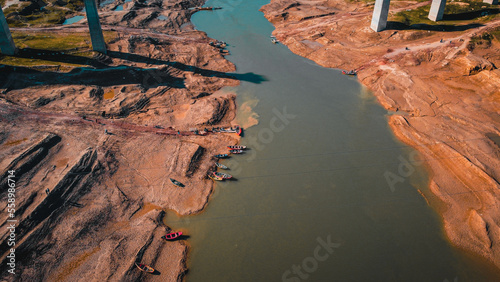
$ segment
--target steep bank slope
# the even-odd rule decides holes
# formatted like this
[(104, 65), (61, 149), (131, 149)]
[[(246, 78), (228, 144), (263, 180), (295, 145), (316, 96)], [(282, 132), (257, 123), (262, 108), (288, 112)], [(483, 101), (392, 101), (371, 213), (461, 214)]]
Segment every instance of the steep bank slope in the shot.
[[(327, 67), (359, 70), (358, 77), (361, 82), (372, 90), (382, 105), (394, 114), (389, 116), (389, 124), (399, 138), (419, 151), (432, 172), (430, 186), (432, 194), (426, 195), (432, 205), (441, 212), (447, 237), (457, 246), (481, 255), (500, 268), (500, 162), (499, 158), (500, 130), (500, 71), (496, 68), (500, 63), (500, 17), (494, 15), (478, 19), (479, 24), (470, 21), (452, 26), (413, 25), (407, 26), (391, 21), (388, 29), (377, 34), (369, 28), (373, 6), (364, 2), (346, 2), (342, 0), (314, 1), (273, 0), (261, 9), (276, 28), (274, 35), (294, 52)], [(391, 3), (391, 12), (403, 11), (428, 5), (428, 2), (398, 2)], [(400, 180), (392, 179), (395, 186)]]

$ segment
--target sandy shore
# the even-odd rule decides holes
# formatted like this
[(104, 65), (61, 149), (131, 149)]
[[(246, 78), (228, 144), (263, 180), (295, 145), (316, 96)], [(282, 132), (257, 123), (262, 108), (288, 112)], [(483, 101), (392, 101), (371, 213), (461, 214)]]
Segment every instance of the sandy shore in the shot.
[[(500, 161), (499, 157), (500, 133), (500, 70), (495, 67), (500, 65), (500, 19), (499, 15), (478, 19), (483, 21), (481, 25), (473, 25), (471, 20), (452, 27), (439, 27), (447, 32), (437, 31), (433, 26), (405, 27), (392, 22), (384, 32), (376, 33), (369, 28), (373, 6), (362, 2), (347, 2), (342, 0), (312, 1), (273, 0), (262, 8), (266, 18), (275, 25), (274, 35), (295, 53), (313, 60), (324, 67), (359, 70), (358, 77), (359, 81), (373, 91), (379, 102), (392, 114), (388, 116), (389, 125), (399, 139), (415, 148), (425, 160), (431, 174), (430, 191), (422, 191), (429, 202), (442, 216), (445, 233), (455, 246), (480, 256), (500, 268)], [(430, 4), (428, 2), (405, 2), (391, 3), (391, 13)]]
[[(210, 95), (225, 86), (235, 86), (240, 82), (231, 74), (235, 69), (210, 42), (205, 33), (194, 30), (189, 18), (193, 12), (189, 8), (201, 5), (204, 1), (151, 1), (147, 4), (134, 1), (125, 4), (122, 12), (111, 11), (122, 2), (116, 1), (101, 9), (103, 30), (111, 32), (107, 56), (95, 54), (84, 66), (71, 66), (78, 55), (69, 52), (91, 52), (87, 50), (70, 50), (56, 53), (46, 50), (36, 51), (35, 56), (50, 56), (51, 66), (0, 66), (0, 157), (2, 199), (7, 199), (8, 171), (14, 170), (16, 184), (15, 275), (8, 274), (6, 266), (2, 268), (1, 281), (180, 281), (187, 268), (188, 240), (166, 241), (159, 238), (171, 230), (161, 221), (166, 211), (186, 215), (199, 212), (206, 206), (213, 189), (213, 183), (206, 175), (216, 167), (213, 155), (228, 151), (224, 146), (237, 144), (240, 138), (235, 134), (208, 134), (204, 136), (193, 134), (192, 130), (231, 125), (236, 113), (235, 97), (231, 94), (217, 97)], [(19, 28), (12, 31), (25, 34), (61, 37), (89, 32), (83, 21), (76, 25), (60, 27)], [(7, 244), (9, 219), (6, 205), (2, 205), (0, 239), (1, 265), (6, 265), (10, 248)], [(135, 261), (147, 264), (158, 270), (154, 275), (142, 273), (134, 266)], [(169, 178), (173, 178), (185, 184), (184, 189), (173, 185)]]

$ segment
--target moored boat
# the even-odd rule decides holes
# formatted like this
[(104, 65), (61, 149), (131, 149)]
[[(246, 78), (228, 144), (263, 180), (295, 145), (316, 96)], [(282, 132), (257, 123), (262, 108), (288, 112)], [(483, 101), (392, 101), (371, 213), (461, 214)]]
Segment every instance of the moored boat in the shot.
[(209, 177), (211, 179), (215, 181), (220, 181), (224, 180), (223, 178), (215, 175), (214, 174), (210, 174)]
[(156, 272), (154, 271), (156, 270), (151, 267), (147, 265), (140, 263), (135, 263), (136, 266), (142, 271), (150, 273)]
[(177, 238), (183, 234), (182, 232), (172, 232), (174, 233), (169, 233), (161, 237), (162, 238), (166, 240), (172, 240)]
[(229, 152), (233, 154), (241, 154), (245, 151), (241, 150), (230, 150)]
[(212, 42), (210, 42), (209, 45), (210, 45), (217, 48), (224, 48), (228, 45), (227, 44), (226, 42), (217, 40), (218, 41)]
[(174, 179), (170, 178), (170, 181), (175, 185), (181, 187), (185, 187), (185, 185), (178, 181)]
[(224, 173), (218, 172), (214, 172), (213, 175), (219, 177), (223, 179), (231, 179), (232, 177), (231, 175)]
[(218, 128), (212, 128), (212, 132), (219, 133), (238, 133), (236, 134), (241, 135), (243, 130), (240, 126), (236, 126), (233, 128), (234, 127), (226, 128), (222, 128), (216, 127)]
[(357, 71), (355, 70), (350, 70), (348, 71), (344, 70), (341, 72), (345, 75), (356, 75), (357, 73)]
[(218, 154), (213, 157), (220, 158), (226, 158), (230, 155), (226, 154)]
[(215, 162), (216, 166), (222, 169), (228, 169), (228, 167), (222, 164), (216, 162), (216, 164)]
[(237, 145), (233, 146), (227, 146), (228, 149), (233, 150), (243, 150), (247, 149), (247, 147), (242, 145)]

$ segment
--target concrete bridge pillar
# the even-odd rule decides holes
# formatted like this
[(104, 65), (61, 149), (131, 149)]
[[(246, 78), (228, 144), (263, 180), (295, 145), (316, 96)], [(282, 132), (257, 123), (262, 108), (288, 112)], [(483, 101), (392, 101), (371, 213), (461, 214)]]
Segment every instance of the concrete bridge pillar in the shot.
[(444, 12), (446, 1), (447, 0), (432, 0), (432, 2), (428, 18), (433, 21), (438, 21), (442, 20)]
[(91, 37), (92, 45), (93, 50), (99, 52), (106, 54), (107, 52), (105, 43), (100, 23), (98, 14), (97, 7), (95, 0), (84, 0), (87, 18), (88, 23)]
[(494, 5), (496, 5), (500, 2), (497, 0), (485, 0), (482, 2)]
[(5, 16), (1, 8), (0, 6), (0, 52), (6, 55), (14, 55), (17, 51), (14, 43), (8, 26), (6, 20)]
[(374, 8), (374, 10), (372, 18), (371, 27), (374, 31), (378, 32), (383, 30), (386, 28), (387, 24), (388, 12), (389, 10), (390, 0), (376, 0)]

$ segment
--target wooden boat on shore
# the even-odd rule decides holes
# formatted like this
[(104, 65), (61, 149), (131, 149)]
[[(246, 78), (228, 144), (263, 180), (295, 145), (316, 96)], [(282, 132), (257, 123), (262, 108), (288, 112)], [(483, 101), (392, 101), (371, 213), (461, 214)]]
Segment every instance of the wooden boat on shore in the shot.
[(237, 145), (233, 146), (227, 146), (228, 149), (233, 150), (243, 150), (247, 149), (247, 147), (242, 145)]
[(161, 237), (162, 238), (166, 240), (171, 240), (175, 239), (179, 237), (184, 233), (181, 232), (172, 232), (174, 233), (169, 233)]
[(228, 167), (222, 164), (215, 162), (217, 163), (215, 163), (218, 168), (225, 169), (226, 169), (227, 171)]
[(215, 181), (222, 181), (225, 180), (221, 177), (217, 176), (213, 174), (211, 174), (210, 173), (209, 178)]
[(241, 154), (245, 151), (241, 150), (230, 150), (229, 152), (233, 154)]
[(218, 41), (212, 42), (210, 42), (209, 45), (210, 45), (217, 48), (224, 48), (228, 45), (227, 44), (226, 42), (217, 40)]
[(178, 181), (174, 179), (170, 178), (170, 181), (175, 185), (181, 187), (185, 187), (185, 185)]
[(209, 6), (211, 7), (198, 7), (198, 10), (218, 10), (223, 8), (221, 7), (213, 7)]
[(226, 154), (218, 154), (213, 157), (217, 158), (226, 158), (230, 155)]
[(236, 134), (241, 135), (242, 133), (242, 128), (238, 126), (227, 128), (214, 128), (213, 127), (212, 132), (219, 133), (238, 133)]
[(140, 270), (148, 273), (151, 273), (156, 272), (154, 271), (156, 270), (151, 267), (147, 265), (140, 263), (135, 263), (135, 264)]
[(342, 74), (347, 75), (351, 75), (353, 76), (357, 74), (357, 71), (355, 70), (350, 70), (348, 71), (344, 70), (343, 69)]
[(214, 176), (219, 177), (223, 179), (231, 179), (232, 177), (231, 175), (224, 173), (218, 172), (214, 172), (213, 174)]

